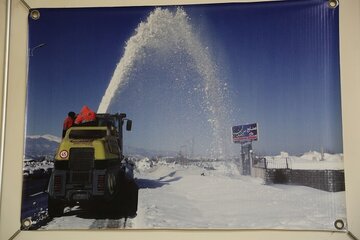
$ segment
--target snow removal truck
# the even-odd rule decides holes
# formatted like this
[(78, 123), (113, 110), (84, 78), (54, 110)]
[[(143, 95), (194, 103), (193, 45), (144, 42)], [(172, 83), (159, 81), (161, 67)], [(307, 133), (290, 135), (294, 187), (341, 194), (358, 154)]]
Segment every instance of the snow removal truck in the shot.
[(126, 114), (121, 113), (119, 114), (96, 114), (96, 120), (92, 124), (80, 125), (76, 125), (68, 129), (56, 153), (54, 161), (54, 168), (49, 181), (48, 190), (48, 213), (50, 217), (57, 217), (63, 214), (65, 206), (73, 206), (78, 205), (86, 207), (99, 208), (104, 208), (112, 213), (121, 214), (128, 216), (136, 216), (138, 200), (138, 187), (133, 176), (133, 172), (134, 164), (129, 162), (123, 155), (123, 126), (126, 121), (126, 130), (131, 131), (132, 120), (126, 119)]

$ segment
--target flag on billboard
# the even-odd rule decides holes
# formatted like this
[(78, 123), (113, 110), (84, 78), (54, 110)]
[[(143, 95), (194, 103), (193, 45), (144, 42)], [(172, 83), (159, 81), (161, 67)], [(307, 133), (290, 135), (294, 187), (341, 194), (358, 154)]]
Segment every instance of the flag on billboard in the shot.
[(258, 128), (257, 123), (254, 123), (250, 124), (235, 126), (232, 127), (232, 138), (234, 143), (242, 143), (252, 141), (257, 141), (258, 139)]

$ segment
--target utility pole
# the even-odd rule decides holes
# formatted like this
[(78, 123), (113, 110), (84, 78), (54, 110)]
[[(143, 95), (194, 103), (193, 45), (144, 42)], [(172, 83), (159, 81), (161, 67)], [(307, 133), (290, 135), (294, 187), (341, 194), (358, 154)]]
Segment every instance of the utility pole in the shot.
[(194, 151), (195, 139), (196, 138), (192, 137), (191, 144), (191, 158), (194, 158)]

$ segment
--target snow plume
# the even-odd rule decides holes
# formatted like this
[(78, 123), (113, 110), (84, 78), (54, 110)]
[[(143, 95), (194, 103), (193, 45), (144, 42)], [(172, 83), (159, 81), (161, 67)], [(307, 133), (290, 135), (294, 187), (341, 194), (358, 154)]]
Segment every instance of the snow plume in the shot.
[[(189, 17), (183, 9), (179, 8), (175, 11), (160, 8), (156, 8), (149, 16), (146, 21), (140, 23), (135, 31), (134, 35), (127, 41), (124, 53), (115, 70), (111, 80), (99, 106), (98, 111), (100, 113), (107, 112), (110, 104), (129, 82), (131, 73), (136, 70), (135, 62), (140, 61), (145, 58), (148, 50), (156, 51), (160, 53), (167, 53), (176, 54), (176, 52), (185, 53), (190, 56), (192, 62), (201, 79), (199, 84), (201, 89), (199, 94), (202, 94), (202, 108), (213, 131), (214, 140), (211, 147), (211, 155), (214, 157), (224, 157), (228, 140), (229, 116), (230, 109), (225, 92), (227, 85), (220, 78), (216, 64), (212, 61), (209, 49), (203, 45), (200, 39), (192, 28)], [(171, 55), (165, 57), (171, 58)]]

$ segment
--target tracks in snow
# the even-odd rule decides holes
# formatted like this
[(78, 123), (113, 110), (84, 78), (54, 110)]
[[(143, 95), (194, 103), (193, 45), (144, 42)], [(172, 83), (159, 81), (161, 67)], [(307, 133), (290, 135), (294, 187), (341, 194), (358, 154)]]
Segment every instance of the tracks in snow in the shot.
[(132, 218), (125, 217), (121, 216), (115, 216), (111, 217), (105, 214), (101, 214), (96, 211), (85, 211), (76, 207), (72, 209), (65, 210), (64, 216), (52, 219), (45, 225), (39, 228), (44, 230), (55, 229), (121, 229), (132, 228)]
[(131, 228), (131, 220), (130, 222), (128, 218), (124, 218), (116, 220), (112, 219), (103, 219), (95, 220), (90, 227), (90, 229), (120, 229)]

